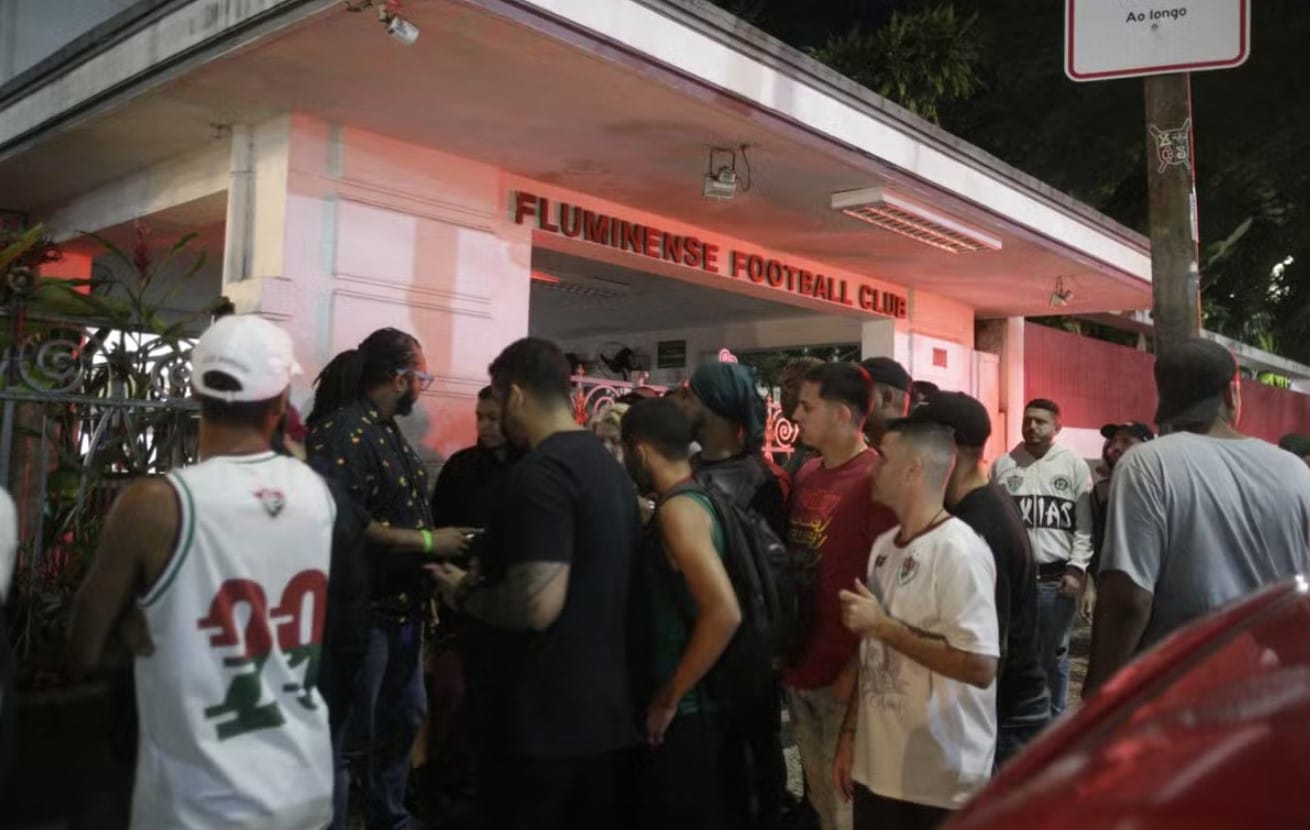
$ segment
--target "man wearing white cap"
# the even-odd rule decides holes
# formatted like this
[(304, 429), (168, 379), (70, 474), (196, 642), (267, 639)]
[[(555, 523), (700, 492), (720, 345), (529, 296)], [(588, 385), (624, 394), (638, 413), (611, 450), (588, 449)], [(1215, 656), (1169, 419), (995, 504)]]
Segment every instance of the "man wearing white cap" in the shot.
[(133, 828), (196, 828), (235, 827), (322, 828), (331, 820), (333, 775), (327, 708), (316, 688), (326, 602), (334, 510), (330, 490), (306, 464), (272, 453), (269, 441), (286, 407), (290, 377), (299, 371), (287, 333), (257, 316), (244, 315), (221, 318), (202, 336), (193, 353), (192, 382), (201, 410), (198, 464), (135, 483), (120, 496), (109, 514), (96, 558), (75, 603), (69, 643), (69, 664), (77, 671), (95, 670), (111, 647), (123, 644), (125, 627), (137, 629), (135, 669), (140, 731), (132, 821)]

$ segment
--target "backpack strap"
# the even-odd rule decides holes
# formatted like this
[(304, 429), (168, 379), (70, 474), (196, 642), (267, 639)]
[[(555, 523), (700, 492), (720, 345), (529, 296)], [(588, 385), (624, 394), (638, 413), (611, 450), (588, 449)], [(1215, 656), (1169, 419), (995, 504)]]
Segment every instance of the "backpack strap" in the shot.
[(694, 493), (704, 495), (708, 495), (705, 491), (705, 487), (693, 478), (689, 478), (676, 485), (667, 492), (661, 495), (656, 502), (655, 513), (657, 515), (660, 508), (669, 500), (677, 496), (689, 493)]
[[(681, 600), (677, 573), (667, 561), (661, 561), (652, 568), (654, 577), (675, 601), (675, 605), (686, 630), (689, 644), (696, 617), (695, 606)], [(722, 517), (712, 495), (705, 486), (693, 479), (688, 478), (660, 496), (657, 503), (647, 532), (659, 534), (659, 510), (669, 500), (679, 495), (694, 494), (704, 498), (714, 519), (722, 524)], [(700, 708), (704, 709), (708, 701), (704, 678), (694, 689)]]

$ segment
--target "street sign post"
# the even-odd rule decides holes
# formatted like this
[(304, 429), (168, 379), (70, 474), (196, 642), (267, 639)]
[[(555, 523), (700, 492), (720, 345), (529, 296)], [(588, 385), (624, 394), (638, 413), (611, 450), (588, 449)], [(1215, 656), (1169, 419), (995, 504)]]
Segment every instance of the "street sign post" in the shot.
[(1242, 64), (1250, 54), (1249, 0), (1067, 0), (1066, 13), (1065, 72), (1074, 82), (1231, 68)]
[(1199, 334), (1201, 326), (1198, 220), (1189, 72), (1238, 67), (1250, 54), (1250, 0), (1066, 0), (1065, 71), (1072, 80), (1081, 82), (1129, 77), (1145, 77), (1146, 129), (1155, 340), (1156, 348)]

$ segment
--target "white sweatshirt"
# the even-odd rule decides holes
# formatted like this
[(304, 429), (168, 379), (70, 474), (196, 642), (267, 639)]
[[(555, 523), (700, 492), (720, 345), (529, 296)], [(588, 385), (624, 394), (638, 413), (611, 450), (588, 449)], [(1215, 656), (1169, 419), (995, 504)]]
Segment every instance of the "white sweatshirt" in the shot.
[(1055, 445), (1040, 459), (1035, 459), (1021, 443), (1009, 453), (996, 460), (990, 476), (1015, 498), (1030, 536), (1035, 558), (1039, 564), (1066, 563), (1085, 571), (1092, 556), (1091, 538), (1093, 522), (1090, 496), (1093, 486), (1090, 468), (1082, 458), (1066, 448)]

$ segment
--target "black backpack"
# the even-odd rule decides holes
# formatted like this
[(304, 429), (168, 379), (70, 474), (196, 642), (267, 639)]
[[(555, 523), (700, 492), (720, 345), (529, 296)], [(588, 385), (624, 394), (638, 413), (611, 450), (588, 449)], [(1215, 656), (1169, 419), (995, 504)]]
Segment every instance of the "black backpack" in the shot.
[[(725, 493), (717, 487), (688, 482), (674, 488), (660, 499), (660, 505), (677, 494), (696, 493), (703, 495), (710, 503), (724, 535), (723, 562), (741, 610), (742, 620), (733, 638), (702, 684), (712, 698), (724, 704), (725, 712), (732, 719), (749, 725), (759, 718), (777, 718), (776, 690), (772, 679), (779, 657), (779, 629), (789, 623), (773, 577), (776, 563), (786, 561), (786, 549), (768, 524), (753, 511), (743, 510)], [(683, 611), (689, 629), (693, 621), (693, 611), (689, 607)], [(657, 532), (658, 505), (657, 518), (652, 524), (652, 532)]]
[[(801, 620), (798, 572), (786, 546), (786, 528), (786, 506), (774, 473), (758, 453), (747, 453), (728, 464), (720, 463), (698, 467), (693, 473), (695, 480), (708, 490), (718, 491), (737, 507), (746, 525), (747, 544), (755, 551), (762, 551), (773, 582), (773, 590), (776, 600), (771, 606), (774, 634), (775, 663), (780, 666), (792, 660), (802, 641), (803, 629)], [(780, 524), (774, 524), (767, 513), (754, 509), (758, 496), (766, 486), (767, 481), (778, 491), (777, 509), (781, 515), (774, 517)], [(765, 510), (770, 500), (764, 499), (761, 509)]]

